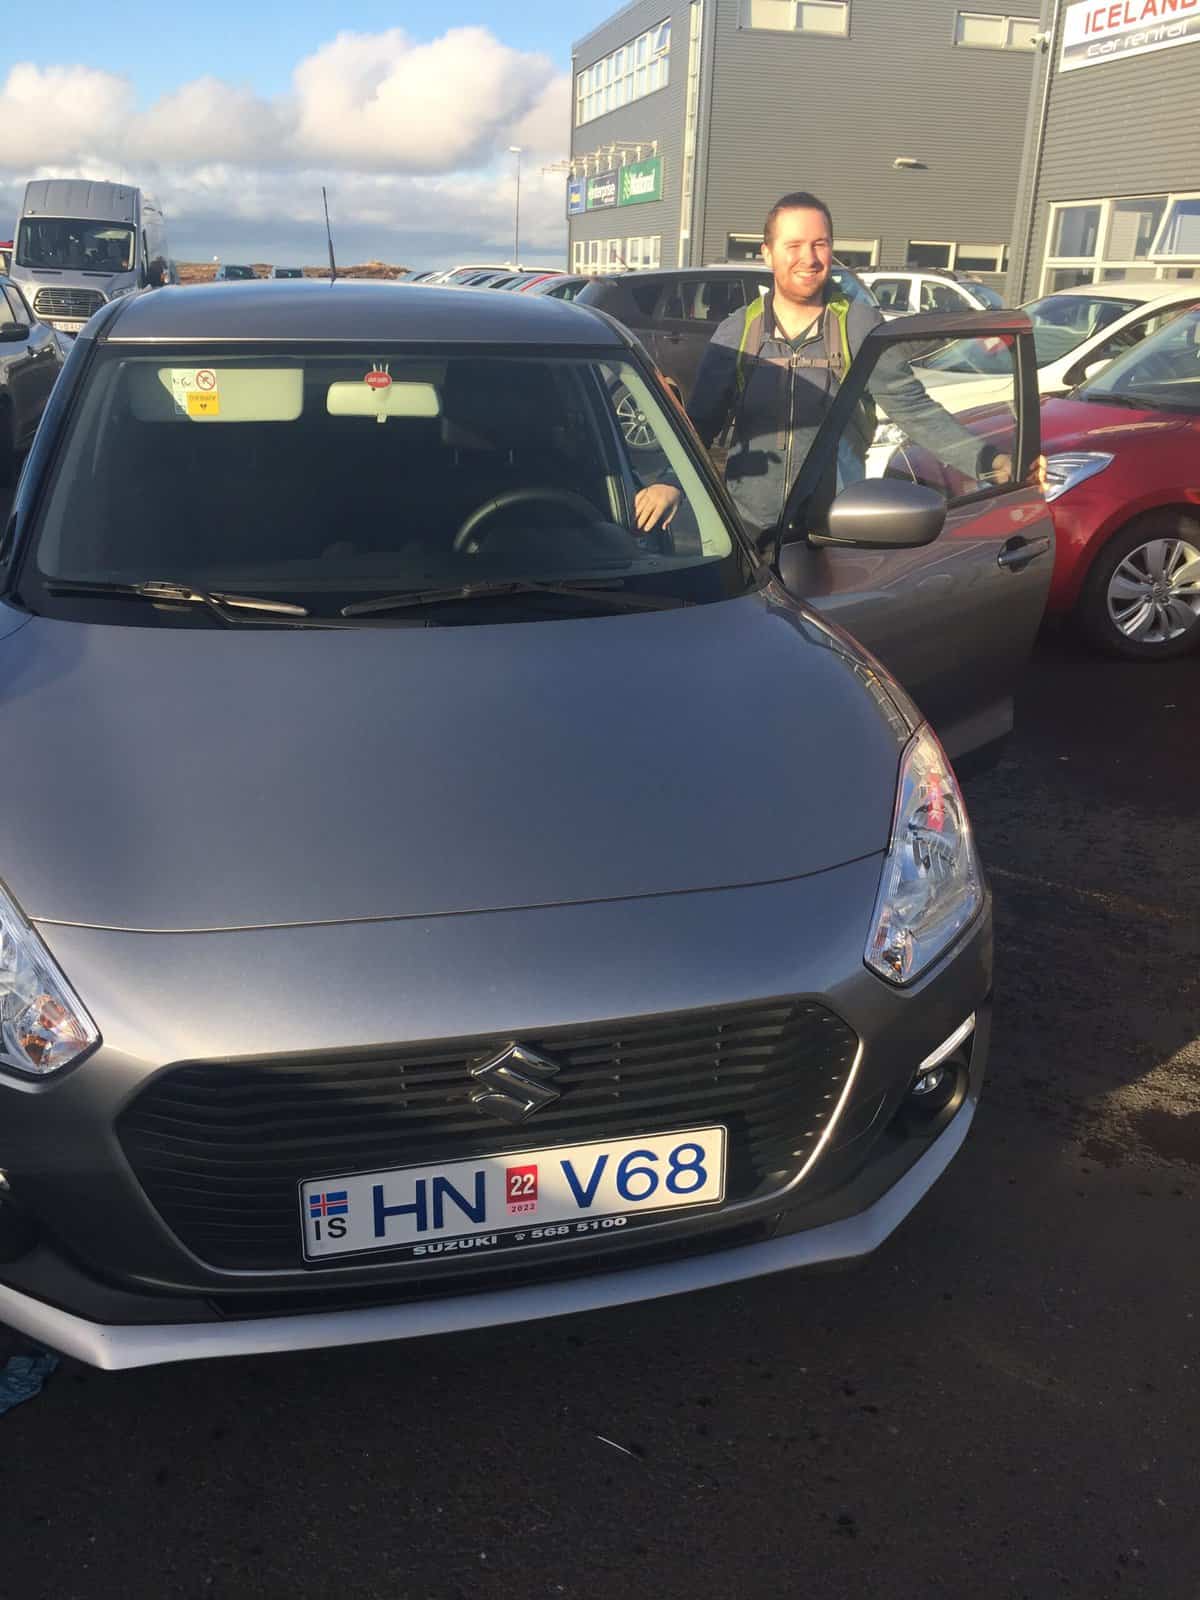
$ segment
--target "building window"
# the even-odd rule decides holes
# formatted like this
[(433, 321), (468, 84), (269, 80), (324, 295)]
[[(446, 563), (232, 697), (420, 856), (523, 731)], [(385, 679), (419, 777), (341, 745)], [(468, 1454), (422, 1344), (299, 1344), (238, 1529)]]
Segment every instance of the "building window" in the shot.
[(1092, 257), (1096, 254), (1100, 231), (1102, 208), (1098, 205), (1066, 206), (1058, 209), (1053, 239), (1052, 252), (1055, 257)]
[(847, 267), (858, 269), (873, 268), (878, 262), (879, 240), (844, 239), (838, 238), (835, 241), (834, 253), (837, 260)]
[(960, 11), (957, 15), (955, 41), (958, 46), (973, 48), (1030, 51), (1034, 50), (1039, 33), (1039, 19), (1033, 18)]
[(1047, 233), (1048, 247), (1043, 265), (1042, 292), (1097, 282), (1177, 280), (1180, 262), (1200, 265), (1200, 194), (1165, 195), (1161, 194), (1053, 204)]
[(742, 28), (804, 33), (840, 37), (849, 36), (850, 0), (743, 0)]
[(981, 273), (1000, 274), (1006, 270), (1006, 247), (999, 245), (991, 245), (959, 243), (956, 248), (954, 260), (954, 269), (962, 273)]
[(625, 250), (625, 261), (630, 270), (645, 270), (659, 267), (661, 260), (661, 235), (656, 236), (634, 237), (627, 239)]
[(670, 21), (666, 20), (576, 74), (575, 123), (579, 126), (665, 87), (669, 81)]
[(929, 270), (949, 270), (952, 265), (954, 246), (953, 242), (909, 241), (906, 256), (906, 265), (911, 268)]
[(1155, 259), (1175, 262), (1181, 259), (1200, 260), (1200, 195), (1183, 195), (1172, 198), (1157, 238), (1153, 242), (1152, 254)]
[(621, 239), (611, 239), (606, 242), (604, 257), (604, 271), (620, 271), (626, 264)]

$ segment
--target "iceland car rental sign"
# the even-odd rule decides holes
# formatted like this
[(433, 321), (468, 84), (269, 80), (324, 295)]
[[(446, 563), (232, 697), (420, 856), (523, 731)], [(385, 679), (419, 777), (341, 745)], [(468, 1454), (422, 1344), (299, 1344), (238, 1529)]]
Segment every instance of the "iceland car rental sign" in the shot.
[(1077, 0), (1066, 8), (1060, 66), (1061, 71), (1079, 69), (1200, 40), (1200, 0)]

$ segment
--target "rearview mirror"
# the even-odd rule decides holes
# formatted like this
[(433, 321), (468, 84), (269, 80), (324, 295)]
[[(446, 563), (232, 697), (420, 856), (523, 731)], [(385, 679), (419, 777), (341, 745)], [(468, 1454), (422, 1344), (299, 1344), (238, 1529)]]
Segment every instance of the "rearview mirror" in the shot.
[(7, 343), (21, 342), (28, 337), (30, 329), (20, 324), (14, 322), (0, 326), (0, 342)]
[(837, 497), (830, 508), (825, 532), (809, 534), (809, 543), (815, 546), (832, 546), (899, 549), (921, 547), (934, 541), (943, 529), (947, 510), (946, 501), (939, 492), (924, 485), (903, 479), (862, 479), (847, 486)]
[(1089, 381), (1100, 374), (1110, 363), (1110, 357), (1089, 362), (1083, 369), (1081, 381)]

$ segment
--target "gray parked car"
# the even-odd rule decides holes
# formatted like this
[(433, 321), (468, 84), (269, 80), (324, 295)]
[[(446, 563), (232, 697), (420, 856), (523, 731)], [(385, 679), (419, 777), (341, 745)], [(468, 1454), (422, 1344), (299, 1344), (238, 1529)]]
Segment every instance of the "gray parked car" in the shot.
[[(0, 729), (28, 781), (8, 785), (0, 832), (0, 1321), (104, 1367), (399, 1338), (616, 1304), (872, 1251), (909, 1212), (962, 1145), (981, 1089), (992, 999), (990, 900), (955, 777), (930, 725), (892, 675), (820, 612), (860, 568), (861, 632), (889, 648), (899, 610), (937, 635), (901, 657), (962, 748), (992, 731), (1040, 615), (1036, 577), (997, 565), (1013, 526), (1040, 527), (1040, 496), (1019, 487), (978, 484), (955, 507), (920, 482), (856, 481), (821, 509), (845, 422), (841, 400), (815, 442), (767, 564), (746, 541), (724, 490), (637, 342), (600, 314), (544, 298), (310, 282), (161, 292), (108, 306), (76, 342), (22, 478), (0, 576)], [(667, 534), (639, 535), (632, 508), (640, 483), (610, 400), (614, 372), (642, 404), (683, 500)], [(1020, 476), (1038, 452), (1036, 407), (1020, 420)], [(865, 343), (852, 377), (861, 384), (893, 335)], [(1028, 342), (1028, 323), (1010, 314), (998, 333)]]
[(19, 287), (0, 275), (0, 486), (7, 486), (15, 478), (18, 461), (30, 443), (63, 363), (62, 348), (54, 331), (32, 313)]

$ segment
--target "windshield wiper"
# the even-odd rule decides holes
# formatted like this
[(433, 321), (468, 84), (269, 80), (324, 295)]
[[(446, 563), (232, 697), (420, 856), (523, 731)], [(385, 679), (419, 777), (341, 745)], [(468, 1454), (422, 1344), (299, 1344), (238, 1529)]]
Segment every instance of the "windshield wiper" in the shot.
[(305, 608), (292, 603), (256, 597), (205, 591), (191, 585), (160, 580), (132, 583), (49, 578), (45, 582), (45, 587), (50, 593), (111, 595), (137, 597), (156, 602), (203, 604), (228, 624), (244, 620), (236, 614), (240, 610), (259, 612), (280, 620), (307, 619), (310, 615)]
[(1092, 390), (1080, 390), (1073, 398), (1091, 402), (1140, 409), (1153, 408), (1153, 402), (1140, 400), (1125, 392), (1108, 392)]
[(493, 596), (544, 594), (604, 603), (617, 610), (653, 610), (686, 606), (693, 603), (671, 596), (658, 596), (592, 587), (586, 584), (556, 583), (519, 579), (468, 583), (455, 588), (435, 588), (411, 590), (343, 606), (340, 613), (344, 618)]

